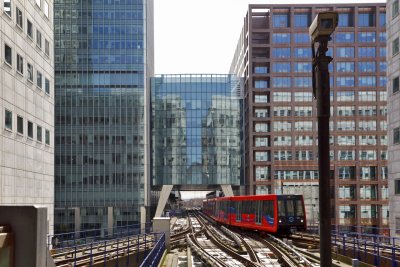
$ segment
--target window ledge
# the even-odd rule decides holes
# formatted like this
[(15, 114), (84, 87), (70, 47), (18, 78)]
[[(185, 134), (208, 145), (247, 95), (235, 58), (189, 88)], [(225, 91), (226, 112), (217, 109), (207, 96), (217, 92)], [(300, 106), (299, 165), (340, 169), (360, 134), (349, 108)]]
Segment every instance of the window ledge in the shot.
[(17, 69), (16, 73), (21, 76), (23, 77), (23, 73), (18, 70)]
[(12, 64), (8, 63), (9, 62), (4, 61), (4, 64), (10, 68), (12, 68)]
[(19, 136), (23, 137), (24, 136), (23, 133), (17, 132), (17, 136)]
[(22, 27), (18, 24), (16, 24), (17, 28), (19, 28), (19, 30), (23, 32), (24, 31), (23, 28), (24, 27)]
[(11, 133), (12, 131), (12, 127), (11, 129), (6, 127), (4, 127), (4, 131), (5, 130)]
[(11, 20), (12, 20), (11, 14), (10, 16), (7, 12), (3, 11), (4, 14)]
[(32, 84), (33, 84), (33, 80), (31, 80), (28, 78), (27, 77), (27, 81)]

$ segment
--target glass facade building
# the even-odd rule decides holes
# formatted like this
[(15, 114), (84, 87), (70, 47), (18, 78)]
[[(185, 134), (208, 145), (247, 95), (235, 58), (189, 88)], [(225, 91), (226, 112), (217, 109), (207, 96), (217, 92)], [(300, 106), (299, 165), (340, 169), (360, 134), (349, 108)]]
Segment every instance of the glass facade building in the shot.
[(153, 75), (153, 39), (153, 6), (152, 1), (138, 0), (107, 1), (103, 0), (84, 1), (70, 0), (56, 0), (54, 4), (55, 14), (54, 24), (55, 32), (55, 74), (56, 110), (55, 123), (56, 127), (55, 140), (56, 145), (55, 156), (55, 232), (61, 232), (111, 227), (141, 222), (143, 207), (147, 206), (146, 200), (148, 161), (146, 160), (147, 138), (146, 110), (148, 98), (148, 77)]
[(177, 188), (183, 188), (191, 190), (217, 189), (218, 185), (225, 184), (231, 185), (237, 189), (240, 184), (241, 172), (241, 130), (242, 125), (241, 106), (241, 80), (233, 75), (194, 75), (163, 75), (153, 78), (151, 83), (152, 121), (152, 187), (156, 188), (165, 185), (173, 185)]

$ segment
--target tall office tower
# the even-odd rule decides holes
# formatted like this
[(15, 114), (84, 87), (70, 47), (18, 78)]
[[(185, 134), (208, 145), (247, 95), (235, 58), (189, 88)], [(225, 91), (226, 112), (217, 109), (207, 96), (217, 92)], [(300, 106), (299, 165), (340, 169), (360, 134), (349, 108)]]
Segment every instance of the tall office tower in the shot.
[(399, 167), (400, 157), (400, 84), (399, 80), (400, 74), (400, 67), (399, 63), (400, 57), (399, 53), (400, 51), (399, 45), (400, 31), (400, 19), (399, 0), (391, 0), (387, 2), (387, 48), (388, 54), (387, 54), (388, 100), (388, 134), (389, 138), (388, 155), (389, 182), (390, 222), (391, 236), (400, 236), (400, 208), (398, 204), (400, 200), (400, 169)]
[[(316, 224), (318, 216), (318, 179), (331, 179), (332, 224), (346, 226), (364, 226), (363, 231), (375, 231), (371, 227), (388, 227), (388, 196), (386, 154), (387, 150), (386, 119), (387, 110), (386, 75), (386, 34), (385, 30), (386, 12), (385, 4), (355, 4), (325, 5), (250, 5), (232, 64), (230, 72), (245, 77), (244, 103), (245, 123), (245, 171), (246, 193), (299, 193), (304, 194), (309, 224)], [(339, 11), (339, 24), (330, 44), (328, 54), (335, 59), (330, 65), (331, 103), (330, 141), (331, 157), (331, 177), (318, 177), (317, 120), (316, 102), (312, 95), (310, 39), (308, 35), (308, 27), (317, 13), (323, 11)]]
[(51, 0), (39, 0), (23, 2), (8, 0), (3, 0), (0, 9), (1, 17), (0, 42), (1, 46), (0, 63), (0, 108), (1, 112), (0, 123), (2, 128), (0, 136), (0, 205), (35, 205), (47, 207), (49, 234), (53, 232), (54, 184), (54, 92), (52, 88), (54, 83), (53, 38), (53, 5)]
[(237, 190), (241, 184), (241, 160), (242, 106), (242, 81), (234, 75), (208, 75), (188, 74), (186, 75), (163, 75), (152, 78), (151, 88), (152, 110), (152, 191), (161, 193), (158, 203), (158, 210), (155, 216), (160, 216), (166, 201), (172, 189), (186, 191), (201, 191), (222, 189), (227, 196)]
[(148, 169), (147, 148), (148, 124), (146, 124), (149, 77), (153, 75), (153, 0), (95, 0), (91, 1), (55, 0), (55, 50), (56, 104), (55, 199), (55, 231), (60, 232), (104, 228), (133, 224), (145, 221), (145, 211), (148, 194), (147, 175)]

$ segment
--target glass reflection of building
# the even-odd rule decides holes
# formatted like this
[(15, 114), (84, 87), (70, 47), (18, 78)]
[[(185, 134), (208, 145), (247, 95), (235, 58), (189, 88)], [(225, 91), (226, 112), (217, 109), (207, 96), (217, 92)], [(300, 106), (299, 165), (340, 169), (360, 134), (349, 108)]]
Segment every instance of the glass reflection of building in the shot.
[(172, 185), (190, 190), (202, 190), (216, 187), (222, 184), (232, 185), (235, 189), (239, 189), (241, 173), (241, 100), (241, 86), (240, 79), (232, 75), (162, 75), (152, 79), (152, 136), (153, 140), (152, 171), (152, 186), (156, 188), (165, 185)]
[(151, 76), (153, 63), (152, 50), (152, 1), (134, 0), (110, 1), (95, 0), (90, 1), (55, 0), (55, 66), (56, 88), (56, 123), (55, 220), (55, 232), (61, 232), (101, 228), (137, 223), (143, 218), (141, 211), (146, 206), (146, 176), (147, 172), (146, 151), (147, 136), (145, 120), (147, 77)]

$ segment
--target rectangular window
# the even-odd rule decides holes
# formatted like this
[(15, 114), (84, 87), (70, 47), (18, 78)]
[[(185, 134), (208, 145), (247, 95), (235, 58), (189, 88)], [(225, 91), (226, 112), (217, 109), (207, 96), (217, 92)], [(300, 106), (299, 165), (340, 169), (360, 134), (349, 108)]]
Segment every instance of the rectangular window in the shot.
[(42, 88), (42, 76), (41, 72), (37, 71), (37, 84), (36, 85), (40, 88)]
[(27, 79), (32, 82), (33, 82), (33, 66), (29, 63), (27, 63), (27, 69), (28, 75)]
[(49, 6), (47, 2), (48, 1), (44, 1), (44, 9), (43, 10), (46, 17), (49, 18)]
[(32, 22), (28, 19), (27, 20), (27, 34), (32, 40), (33, 38), (33, 26)]
[[(306, 43), (308, 44), (310, 42), (309, 35), (306, 33), (295, 33), (294, 36), (294, 42), (297, 43)], [(310, 50), (309, 48), (308, 50)]]
[(376, 42), (376, 33), (374, 32), (359, 32), (358, 35), (358, 40), (359, 42), (374, 43)]
[(23, 118), (19, 116), (17, 116), (17, 132), (21, 134), (23, 134)]
[(353, 42), (355, 41), (354, 34), (353, 32), (337, 32), (335, 36), (335, 41), (338, 43)]
[(294, 26), (297, 27), (308, 27), (310, 24), (310, 18), (309, 14), (294, 14)]
[(363, 27), (371, 27), (375, 26), (375, 13), (371, 12), (372, 13), (359, 13), (358, 16), (358, 26)]
[(290, 48), (289, 48), (283, 47), (285, 48), (273, 48), (272, 51), (272, 56), (275, 58), (290, 58)]
[(23, 74), (23, 57), (21, 55), (17, 54), (17, 71), (22, 74)]
[(45, 143), (46, 145), (50, 145), (50, 131), (49, 130), (45, 130)]
[(338, 26), (341, 27), (352, 27), (354, 26), (354, 22), (353, 15), (352, 13), (339, 13), (338, 18)]
[(394, 93), (398, 92), (400, 88), (399, 77), (397, 77), (393, 79), (392, 82), (392, 92)]
[(50, 83), (49, 79), (45, 78), (45, 92), (48, 94), (50, 94)]
[(394, 18), (398, 16), (399, 12), (399, 0), (394, 0), (392, 4), (392, 18)]
[(42, 142), (42, 127), (41, 126), (37, 126), (37, 139), (36, 137), (37, 141)]
[(273, 43), (290, 43), (290, 33), (273, 33), (272, 35), (272, 39)]
[(394, 179), (395, 187), (395, 194), (398, 195), (400, 194), (400, 179), (396, 179), (395, 181)]
[(273, 21), (273, 27), (277, 28), (288, 27), (289, 27), (289, 14), (274, 14), (272, 19)]
[(376, 66), (375, 62), (371, 62), (373, 61), (369, 62), (360, 62), (358, 63), (358, 67), (360, 72), (376, 72)]
[(11, 7), (11, 0), (3, 0), (3, 5), (4, 11), (7, 15), (11, 17), (12, 16)]
[(393, 40), (392, 43), (392, 56), (394, 56), (399, 53), (399, 38), (397, 38)]
[(337, 57), (346, 58), (354, 58), (354, 47), (337, 47), (336, 50), (336, 55)]
[(376, 55), (376, 51), (375, 47), (359, 47), (358, 50), (358, 56), (361, 58), (371, 57), (375, 57)]
[(5, 128), (11, 130), (12, 130), (12, 112), (8, 110), (5, 110)]
[(28, 136), (29, 138), (33, 138), (33, 123), (30, 121), (28, 121)]
[(36, 30), (36, 41), (37, 47), (41, 48), (42, 46), (42, 39), (41, 32), (38, 30)]
[(396, 127), (398, 128), (394, 128), (393, 131), (393, 144), (400, 144), (400, 127)]
[(45, 53), (48, 57), (49, 55), (50, 49), (49, 42), (46, 38), (45, 41)]
[(11, 47), (6, 44), (4, 46), (4, 58), (6, 63), (10, 65), (12, 65), (12, 51)]
[(16, 22), (18, 26), (22, 29), (23, 27), (23, 18), (22, 11), (18, 8), (16, 8)]

